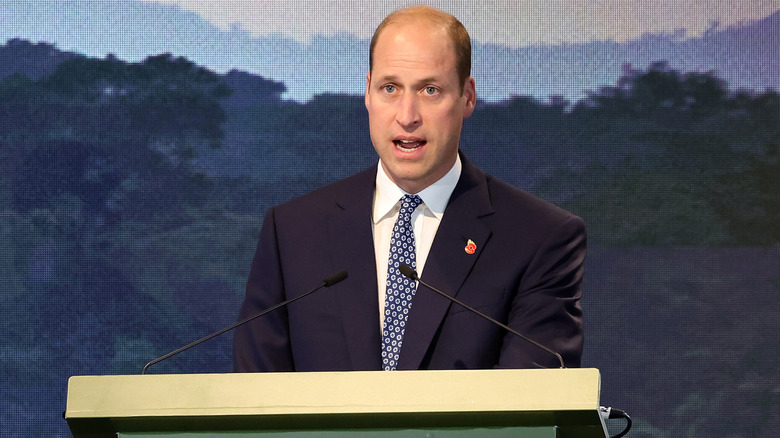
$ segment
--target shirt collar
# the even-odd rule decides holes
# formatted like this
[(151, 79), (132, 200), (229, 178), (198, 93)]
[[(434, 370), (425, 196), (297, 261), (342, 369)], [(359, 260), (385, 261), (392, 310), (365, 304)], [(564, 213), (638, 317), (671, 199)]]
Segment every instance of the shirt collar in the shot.
[[(440, 221), (450, 197), (460, 177), (462, 166), (459, 154), (453, 166), (445, 176), (418, 193), (427, 209)], [(395, 208), (399, 201), (406, 193), (395, 184), (385, 172), (380, 159), (376, 177), (376, 186), (373, 210), (373, 219), (374, 225), (385, 217), (395, 213)]]

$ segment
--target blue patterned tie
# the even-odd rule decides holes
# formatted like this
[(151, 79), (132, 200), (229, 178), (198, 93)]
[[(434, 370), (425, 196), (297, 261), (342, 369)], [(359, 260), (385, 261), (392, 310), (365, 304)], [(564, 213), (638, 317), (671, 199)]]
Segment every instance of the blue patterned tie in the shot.
[(401, 207), (398, 218), (393, 229), (391, 241), (386, 291), (382, 346), (382, 360), (384, 370), (395, 370), (399, 359), (406, 323), (416, 288), (416, 282), (404, 276), (399, 270), (399, 266), (404, 263), (416, 270), (415, 242), (411, 217), (415, 209), (422, 201), (418, 195), (405, 195), (401, 200)]

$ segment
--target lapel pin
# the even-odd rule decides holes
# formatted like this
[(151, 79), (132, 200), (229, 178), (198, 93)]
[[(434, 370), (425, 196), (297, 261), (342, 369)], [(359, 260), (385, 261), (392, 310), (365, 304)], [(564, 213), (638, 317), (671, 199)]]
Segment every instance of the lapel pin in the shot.
[(476, 244), (470, 239), (468, 239), (468, 241), (464, 249), (467, 254), (474, 254), (477, 248)]

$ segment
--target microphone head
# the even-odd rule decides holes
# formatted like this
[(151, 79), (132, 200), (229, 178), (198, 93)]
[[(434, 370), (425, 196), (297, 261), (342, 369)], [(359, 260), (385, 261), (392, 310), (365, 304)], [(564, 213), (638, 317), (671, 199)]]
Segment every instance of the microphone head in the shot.
[(328, 277), (323, 280), (323, 284), (325, 287), (329, 287), (338, 283), (346, 279), (348, 275), (346, 270), (342, 270)]
[(404, 263), (399, 266), (399, 269), (402, 274), (408, 278), (412, 279), (413, 280), (418, 280), (419, 278), (417, 272), (408, 265)]

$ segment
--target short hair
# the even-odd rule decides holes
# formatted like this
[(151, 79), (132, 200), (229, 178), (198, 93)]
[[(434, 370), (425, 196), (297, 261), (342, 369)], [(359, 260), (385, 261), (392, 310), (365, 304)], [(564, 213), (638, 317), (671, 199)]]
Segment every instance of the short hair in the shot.
[(455, 56), (456, 68), (461, 86), (461, 93), (466, 80), (471, 75), (471, 44), (470, 37), (466, 29), (458, 19), (450, 14), (427, 6), (415, 6), (408, 8), (397, 10), (389, 15), (382, 21), (373, 34), (370, 45), (369, 62), (369, 72), (373, 71), (374, 50), (380, 35), (384, 29), (390, 25), (416, 19), (424, 19), (435, 25), (441, 25), (448, 34), (452, 42)]

